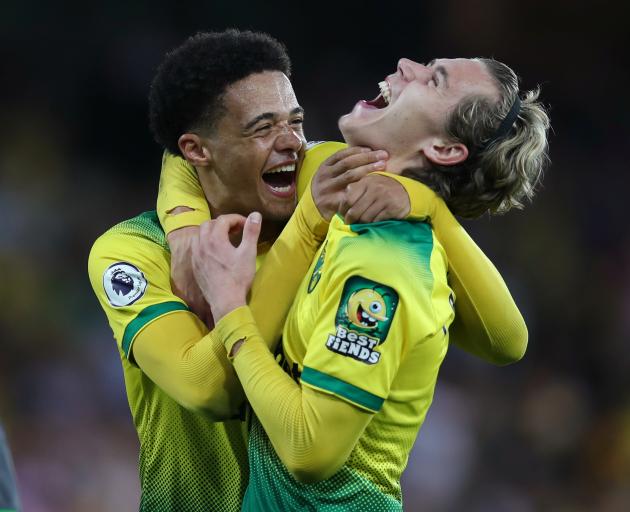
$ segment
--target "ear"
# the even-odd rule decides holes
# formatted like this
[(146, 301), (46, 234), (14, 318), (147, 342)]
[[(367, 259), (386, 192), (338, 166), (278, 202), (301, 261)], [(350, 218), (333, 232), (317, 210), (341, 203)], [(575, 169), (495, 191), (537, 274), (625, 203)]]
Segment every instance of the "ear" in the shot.
[(212, 159), (210, 152), (202, 140), (197, 134), (189, 133), (185, 133), (178, 138), (178, 146), (184, 157), (190, 164), (196, 167), (204, 167), (209, 165)]
[(468, 149), (463, 143), (446, 141), (442, 139), (436, 139), (429, 145), (424, 150), (425, 157), (432, 163), (445, 166), (450, 166), (455, 165), (464, 161), (468, 158)]

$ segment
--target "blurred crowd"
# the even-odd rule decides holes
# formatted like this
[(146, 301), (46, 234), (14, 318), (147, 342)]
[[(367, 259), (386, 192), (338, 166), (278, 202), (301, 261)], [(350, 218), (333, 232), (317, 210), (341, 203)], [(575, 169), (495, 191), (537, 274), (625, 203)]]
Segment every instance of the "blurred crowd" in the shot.
[(491, 367), (452, 347), (442, 368), (433, 405), (413, 451), (403, 482), (406, 511), (630, 511), (630, 397), (630, 245), (625, 214), (630, 176), (625, 154), (629, 138), (630, 103), (625, 92), (630, 72), (625, 62), (627, 6), (596, 10), (566, 1), (521, 3), (484, 0), (463, 3), (452, 1), (402, 4), (387, 13), (377, 3), (371, 12), (363, 3), (337, 7), (253, 5), (246, 9), (235, 5), (177, 6), (157, 1), (141, 9), (116, 0), (87, 13), (76, 7), (62, 17), (55, 6), (4, 5), (0, 25), (0, 56), (5, 68), (0, 86), (0, 218), (4, 219), (0, 235), (0, 416), (13, 450), (21, 498), (26, 512), (136, 511), (139, 498), (137, 467), (138, 444), (126, 400), (119, 358), (112, 335), (87, 279), (87, 255), (94, 239), (112, 224), (154, 207), (161, 154), (147, 130), (146, 97), (154, 70), (165, 52), (196, 31), (233, 26), (266, 30), (285, 42), (294, 61), (294, 88), (306, 111), (306, 131), (309, 139), (339, 139), (335, 120), (359, 99), (375, 97), (378, 81), (393, 70), (398, 56), (427, 61), (436, 56), (493, 56), (513, 66), (523, 77), (526, 89), (542, 83), (544, 100), (552, 107), (551, 164), (537, 199), (522, 212), (465, 223), (467, 229), (500, 269), (527, 320), (530, 337), (528, 353), (520, 363), (503, 368)]

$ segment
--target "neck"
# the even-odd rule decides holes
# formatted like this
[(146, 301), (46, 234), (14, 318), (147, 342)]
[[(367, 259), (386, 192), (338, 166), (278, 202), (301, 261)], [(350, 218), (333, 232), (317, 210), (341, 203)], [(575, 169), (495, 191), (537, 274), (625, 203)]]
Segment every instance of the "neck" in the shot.
[(259, 243), (265, 242), (269, 242), (273, 243), (279, 236), (283, 229), (286, 224), (286, 221), (281, 221), (263, 220), (261, 228), (261, 232), (259, 238)]
[[(399, 175), (408, 169), (423, 169), (427, 167), (427, 160), (423, 152), (415, 150), (411, 151), (406, 151), (401, 148), (396, 149), (392, 148), (388, 149), (383, 147), (371, 147), (372, 150), (377, 150), (381, 149), (387, 151), (389, 155), (386, 165), (386, 172)], [(351, 147), (357, 144), (349, 144), (350, 148)]]
[(412, 155), (391, 155), (387, 162), (387, 172), (400, 175), (406, 170), (411, 169), (424, 169), (427, 165), (426, 157), (421, 153), (417, 153)]
[[(199, 180), (211, 213), (211, 217), (215, 219), (221, 215), (232, 214), (239, 214), (246, 217), (251, 211), (244, 207), (244, 205), (234, 203), (234, 196), (217, 177), (215, 173), (209, 171), (209, 167), (196, 167)], [(277, 238), (286, 224), (286, 220), (263, 220), (259, 237), (259, 243), (272, 242)]]
[(197, 172), (197, 176), (210, 210), (212, 218), (216, 218), (220, 215), (231, 213), (241, 213), (230, 207), (230, 199), (231, 195), (224, 184), (210, 168), (206, 166), (194, 166)]

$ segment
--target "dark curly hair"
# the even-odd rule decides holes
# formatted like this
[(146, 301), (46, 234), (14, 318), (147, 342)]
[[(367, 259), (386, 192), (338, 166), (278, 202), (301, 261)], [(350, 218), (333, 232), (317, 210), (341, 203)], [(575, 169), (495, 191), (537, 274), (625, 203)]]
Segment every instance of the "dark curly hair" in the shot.
[[(454, 214), (468, 218), (477, 217), (487, 212), (494, 214), (504, 213), (513, 208), (522, 208), (525, 200), (531, 200), (542, 177), (542, 173), (549, 160), (547, 135), (550, 125), (549, 117), (543, 105), (538, 100), (540, 89), (520, 93), (517, 75), (506, 65), (493, 59), (479, 58), (494, 79), (500, 94), (499, 102), (484, 96), (471, 96), (463, 99), (451, 112), (446, 122), (446, 132), (452, 140), (464, 143), (469, 151), (468, 158), (459, 164), (448, 166), (433, 164), (424, 169), (407, 169), (402, 173), (424, 182), (442, 196)], [(510, 109), (517, 95), (522, 99), (520, 112), (509, 135), (494, 144), (490, 142), (502, 120)]]
[(159, 67), (151, 85), (149, 96), (149, 125), (156, 141), (171, 153), (181, 155), (178, 145), (178, 139), (184, 133), (194, 130), (210, 132), (224, 111), (222, 97), (228, 86), (252, 74), (267, 71), (279, 71), (290, 77), (291, 63), (284, 45), (267, 34), (255, 32), (231, 29), (220, 32), (198, 33), (186, 40), (183, 44), (167, 54)]

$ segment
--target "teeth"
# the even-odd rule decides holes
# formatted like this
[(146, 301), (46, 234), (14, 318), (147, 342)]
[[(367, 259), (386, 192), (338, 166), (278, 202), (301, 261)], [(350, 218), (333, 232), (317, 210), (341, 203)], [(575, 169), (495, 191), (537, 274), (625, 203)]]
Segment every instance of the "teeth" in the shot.
[(291, 185), (283, 187), (279, 187), (271, 186), (271, 187), (274, 191), (281, 192), (287, 192), (291, 190)]
[(290, 172), (295, 172), (296, 164), (292, 164), (288, 165), (269, 170), (265, 173), (269, 173)]
[(362, 318), (371, 320), (372, 321), (377, 321), (372, 317), (370, 316), (364, 311), (361, 312)]
[(369, 326), (369, 322), (373, 324), (377, 322), (376, 319), (368, 315), (365, 311), (361, 311), (361, 323), (362, 325)]
[(387, 81), (382, 81), (378, 84), (382, 95), (387, 105), (389, 105), (389, 104), (391, 100), (391, 91), (389, 85)]

